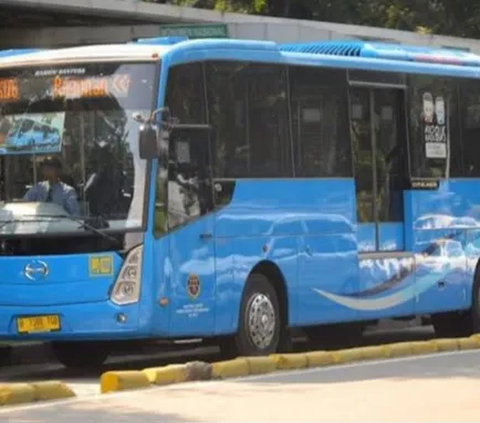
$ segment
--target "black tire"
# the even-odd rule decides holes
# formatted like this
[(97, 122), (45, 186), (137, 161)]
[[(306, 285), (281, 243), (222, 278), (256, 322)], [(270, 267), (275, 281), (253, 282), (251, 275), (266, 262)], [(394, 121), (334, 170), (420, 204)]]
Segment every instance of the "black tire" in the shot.
[[(225, 338), (220, 341), (220, 348), (223, 355), (228, 357), (245, 356), (257, 356), (268, 355), (277, 352), (281, 342), (282, 324), (282, 318), (277, 295), (275, 290), (269, 280), (263, 274), (251, 274), (248, 279), (243, 294), (240, 310), (238, 330), (237, 334), (232, 337)], [(265, 312), (255, 320), (253, 314), (255, 309), (259, 310), (260, 306), (265, 307)], [(254, 330), (256, 327), (258, 331)], [(261, 331), (265, 332), (263, 335)]]
[(110, 354), (111, 350), (105, 343), (87, 342), (56, 342), (52, 344), (52, 351), (59, 362), (67, 368), (76, 369), (100, 368), (105, 362)]
[(477, 266), (475, 274), (475, 279), (473, 284), (472, 297), (472, 305), (468, 313), (464, 313), (466, 317), (464, 318), (469, 328), (469, 335), (474, 334), (480, 333), (480, 271)]
[(431, 320), (436, 336), (442, 338), (453, 338), (467, 336), (471, 335), (472, 331), (472, 325), (471, 314), (473, 311), (473, 307), (471, 311), (465, 312), (458, 312), (444, 313), (431, 316)]

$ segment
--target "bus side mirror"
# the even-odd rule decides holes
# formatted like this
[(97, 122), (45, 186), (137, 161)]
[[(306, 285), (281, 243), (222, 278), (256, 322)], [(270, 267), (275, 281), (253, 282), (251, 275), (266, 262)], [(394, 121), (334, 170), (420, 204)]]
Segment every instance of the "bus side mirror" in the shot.
[(152, 160), (158, 158), (160, 153), (159, 143), (157, 137), (157, 132), (155, 127), (149, 124), (142, 124), (140, 128), (139, 141), (139, 154), (141, 159)]

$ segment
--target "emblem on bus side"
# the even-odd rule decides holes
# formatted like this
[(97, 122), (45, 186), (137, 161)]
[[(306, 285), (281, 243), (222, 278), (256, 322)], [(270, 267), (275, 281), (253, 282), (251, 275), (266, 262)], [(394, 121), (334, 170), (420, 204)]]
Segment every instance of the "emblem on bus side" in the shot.
[(24, 269), (24, 274), (29, 280), (33, 281), (37, 281), (43, 279), (48, 275), (49, 271), (48, 266), (44, 261), (34, 260), (27, 264)]
[(192, 274), (190, 274), (187, 281), (187, 285), (186, 287), (188, 296), (192, 299), (197, 299), (200, 294), (200, 281), (198, 275)]

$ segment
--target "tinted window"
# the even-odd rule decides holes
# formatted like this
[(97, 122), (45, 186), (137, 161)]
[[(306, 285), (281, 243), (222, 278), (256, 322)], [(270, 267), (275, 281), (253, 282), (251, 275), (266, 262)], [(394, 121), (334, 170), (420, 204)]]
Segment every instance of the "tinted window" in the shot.
[(203, 81), (203, 72), (201, 63), (193, 63), (184, 65), (176, 66), (169, 69), (169, 73), (167, 85), (166, 104), (170, 109), (172, 116), (179, 119), (181, 123), (205, 123), (205, 97)]
[(292, 123), (296, 168), (295, 175), (301, 177), (343, 177), (352, 175), (351, 169), (352, 165), (351, 158), (348, 119), (348, 104), (346, 78), (346, 70), (292, 67), (289, 71), (290, 75)]
[(480, 81), (476, 80), (466, 80), (461, 82), (460, 87), (462, 106), (461, 112), (462, 126), (464, 174), (467, 177), (476, 177), (480, 176)]
[(416, 177), (439, 178), (458, 173), (460, 162), (459, 157), (460, 141), (458, 119), (457, 85), (454, 79), (431, 76), (418, 75), (410, 78), (409, 97), (411, 158), (412, 176)]
[(373, 167), (372, 134), (370, 98), (370, 91), (367, 89), (357, 89), (351, 89), (350, 94), (351, 106), (350, 114), (351, 118), (350, 126), (353, 150), (353, 155), (355, 166), (355, 180), (357, 204), (357, 217), (359, 222), (371, 222), (375, 220), (374, 197), (374, 181), (372, 171)]
[[(167, 198), (168, 188), (168, 164), (165, 160), (159, 159), (158, 164), (156, 179), (155, 202), (154, 227), (154, 231), (157, 237), (167, 232), (168, 232), (167, 217), (168, 211), (167, 204), (168, 196)], [(163, 152), (168, 151), (168, 147), (163, 139), (162, 146)]]
[[(210, 157), (211, 153), (208, 130), (191, 129), (177, 129), (171, 134), (168, 145), (163, 145), (164, 152), (168, 151), (168, 162), (160, 160), (157, 173), (155, 220), (155, 231), (158, 236), (169, 230), (176, 228), (209, 212), (212, 208), (212, 198)], [(179, 119), (180, 123), (206, 123), (206, 117), (203, 64), (198, 63), (176, 66), (170, 69), (167, 84), (166, 104), (169, 108), (172, 116)]]
[(215, 62), (207, 64), (207, 86), (210, 123), (215, 127), (214, 140), (214, 176), (218, 178), (268, 177), (287, 177), (292, 175), (292, 165), (286, 89), (286, 69), (281, 66), (233, 62)]
[(182, 129), (174, 132), (170, 138), (169, 143), (168, 185), (168, 228), (173, 229), (199, 217), (207, 213), (213, 209), (213, 204), (211, 181), (209, 138), (209, 132), (195, 129)]

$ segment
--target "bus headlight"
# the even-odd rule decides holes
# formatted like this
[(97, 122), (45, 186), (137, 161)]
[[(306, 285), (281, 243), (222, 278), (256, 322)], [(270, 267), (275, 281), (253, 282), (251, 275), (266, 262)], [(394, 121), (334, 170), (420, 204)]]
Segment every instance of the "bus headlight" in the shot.
[(138, 246), (131, 250), (128, 254), (123, 264), (112, 291), (111, 296), (111, 301), (118, 305), (125, 305), (135, 303), (139, 301), (141, 285), (141, 272), (142, 260), (143, 246)]

